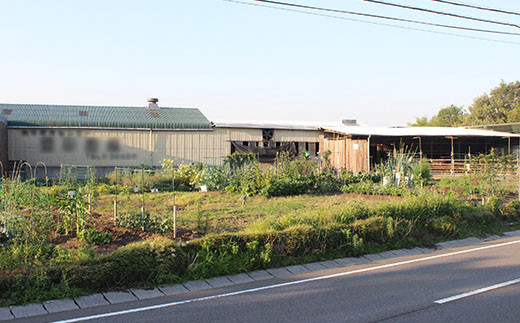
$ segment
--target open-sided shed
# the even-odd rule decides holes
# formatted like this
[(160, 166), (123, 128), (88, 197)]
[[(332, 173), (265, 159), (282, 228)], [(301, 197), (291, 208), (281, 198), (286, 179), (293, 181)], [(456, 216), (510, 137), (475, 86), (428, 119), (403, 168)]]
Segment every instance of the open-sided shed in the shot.
[(432, 167), (445, 168), (453, 172), (453, 165), (470, 154), (489, 153), (492, 148), (500, 155), (518, 153), (519, 135), (504, 132), (500, 132), (477, 129), (441, 127), (370, 127), (350, 126), (322, 127), (323, 133), (320, 143), (324, 151), (331, 150), (330, 159), (334, 167), (346, 169), (353, 172), (369, 171), (372, 165), (379, 163), (385, 160), (390, 152), (402, 146), (407, 146), (411, 151), (415, 152), (417, 157), (427, 159), (432, 163)]

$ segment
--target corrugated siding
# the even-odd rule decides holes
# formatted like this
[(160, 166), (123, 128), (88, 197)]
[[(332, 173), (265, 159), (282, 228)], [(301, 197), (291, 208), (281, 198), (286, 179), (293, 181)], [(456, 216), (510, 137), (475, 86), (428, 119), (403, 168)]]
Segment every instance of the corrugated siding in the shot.
[(290, 130), (274, 129), (274, 136), (273, 140), (279, 142), (292, 142), (290, 141), (299, 142), (319, 142), (320, 131), (316, 131), (294, 130)]
[(172, 108), (150, 109), (143, 107), (86, 106), (44, 105), (10, 104), (0, 104), (0, 114), (7, 118), (10, 126), (35, 126), (72, 127), (139, 128), (170, 129), (211, 129), (211, 124), (207, 119), (198, 109), (190, 108)]
[[(41, 161), (50, 167), (62, 164), (91, 165), (95, 167), (111, 167), (115, 166), (128, 167), (136, 167), (142, 164), (150, 165), (151, 161), (150, 150), (150, 130), (97, 130), (53, 129), (52, 135), (49, 129), (9, 129), (9, 152), (11, 160), (24, 160), (34, 164)], [(224, 131), (152, 131), (152, 139), (153, 165), (158, 167), (164, 158), (173, 158), (176, 164), (201, 162), (214, 165), (218, 165), (222, 163), (223, 158), (230, 154), (229, 134)]]
[[(9, 133), (9, 155), (11, 160), (24, 160), (34, 164), (41, 161), (50, 167), (62, 164), (91, 165), (95, 167), (136, 167), (142, 164), (150, 165), (152, 156), (154, 166), (159, 166), (163, 159), (170, 158), (174, 160), (176, 164), (201, 162), (212, 165), (220, 165), (225, 157), (231, 153), (231, 141), (262, 141), (262, 133), (261, 129), (218, 128), (205, 131), (182, 131), (153, 130), (150, 147), (150, 130), (145, 130), (51, 129), (28, 129), (10, 128)], [(308, 137), (304, 138), (294, 137), (295, 141), (310, 141)], [(295, 136), (300, 132), (288, 133)], [(154, 153), (150, 157), (150, 149)]]
[(0, 176), (3, 176), (2, 171), (7, 171), (8, 163), (8, 139), (7, 120), (3, 117), (0, 114), (0, 160), (1, 164), (0, 171)]

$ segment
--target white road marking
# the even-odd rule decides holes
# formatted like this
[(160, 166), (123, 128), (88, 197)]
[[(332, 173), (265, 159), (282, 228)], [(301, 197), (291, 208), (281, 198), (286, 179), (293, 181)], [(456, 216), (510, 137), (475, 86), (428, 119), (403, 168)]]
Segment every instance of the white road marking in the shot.
[(53, 323), (70, 323), (109, 317), (144, 311), (152, 310), (180, 305), (232, 296), (277, 288), (281, 287), (301, 284), (309, 282), (351, 275), (359, 273), (367, 272), (421, 262), (468, 253), (520, 243), (520, 240), (508, 242), (459, 251), (409, 260), (393, 263), (338, 273), (283, 283), (226, 293), (192, 299), (161, 304), (137, 308), (106, 313), (57, 321)]
[(505, 287), (511, 285), (515, 284), (520, 283), (520, 278), (519, 278), (517, 279), (516, 279), (497, 284), (490, 286), (482, 288), (468, 292), (441, 299), (434, 302), (438, 304), (442, 304), (468, 297), (479, 294), (487, 292), (493, 290)]

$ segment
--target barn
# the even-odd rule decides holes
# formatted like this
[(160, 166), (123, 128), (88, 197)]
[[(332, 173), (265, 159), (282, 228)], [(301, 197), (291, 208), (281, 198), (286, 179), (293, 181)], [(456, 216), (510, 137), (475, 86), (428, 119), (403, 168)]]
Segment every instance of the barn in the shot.
[(174, 158), (177, 163), (199, 161), (212, 163), (225, 153), (223, 145), (223, 134), (215, 129), (207, 119), (198, 109), (180, 108), (159, 108), (156, 100), (151, 100), (147, 106), (138, 107), (89, 106), (41, 105), (17, 104), (0, 104), (1, 115), (8, 120), (8, 152), (10, 161), (25, 161), (33, 165), (41, 161), (47, 166), (50, 176), (55, 176), (63, 164), (94, 166), (98, 175), (105, 174), (117, 166), (124, 167), (136, 167), (140, 165), (159, 166), (163, 158)]
[(330, 152), (329, 159), (333, 167), (353, 172), (368, 171), (377, 163), (382, 162), (395, 147), (404, 144), (417, 152), (419, 158), (428, 158), (433, 164), (438, 163), (453, 170), (455, 163), (469, 153), (474, 154), (489, 152), (492, 147), (501, 154), (518, 153), (519, 140), (516, 134), (478, 129), (453, 128), (407, 127), (395, 128), (358, 126), (354, 119), (328, 123), (308, 122), (244, 121), (236, 122), (224, 121), (211, 123), (198, 109), (159, 107), (157, 99), (149, 99), (146, 105), (134, 107), (20, 104), (0, 104), (0, 160), (3, 165), (24, 161), (32, 165), (45, 163), (50, 177), (56, 177), (63, 165), (86, 165), (95, 167), (97, 176), (102, 176), (117, 167), (138, 167), (142, 165), (160, 167), (162, 159), (171, 158), (177, 166), (182, 163), (203, 163), (209, 165), (221, 165), (226, 157), (235, 152), (254, 153), (262, 163), (272, 163), (278, 153), (284, 151), (294, 158), (305, 152), (309, 157), (319, 160), (324, 152)]

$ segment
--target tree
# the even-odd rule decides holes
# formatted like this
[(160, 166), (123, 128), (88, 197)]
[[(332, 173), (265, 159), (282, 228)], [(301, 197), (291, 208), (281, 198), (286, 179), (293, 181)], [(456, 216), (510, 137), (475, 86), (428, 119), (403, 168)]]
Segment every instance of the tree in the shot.
[(463, 107), (459, 107), (452, 104), (452, 105), (442, 109), (434, 116), (430, 120), (426, 117), (416, 118), (416, 122), (411, 126), (419, 126), (442, 127), (453, 127), (462, 125), (464, 121), (464, 117), (466, 113)]
[(468, 125), (497, 124), (516, 122), (520, 122), (520, 81), (505, 83), (502, 81), (499, 86), (491, 90), (489, 95), (485, 94), (475, 99), (473, 105), (469, 107), (469, 113), (464, 123)]
[(456, 126), (479, 125), (498, 124), (520, 122), (520, 81), (506, 83), (502, 81), (497, 87), (491, 90), (489, 94), (484, 94), (474, 99), (473, 104), (469, 107), (467, 112), (463, 107), (452, 105), (442, 109), (434, 116), (429, 121), (427, 117), (417, 118), (415, 123), (410, 126), (432, 126), (451, 127)]
[(447, 127), (452, 127), (459, 126), (463, 124), (464, 117), (465, 115), (465, 111), (463, 107), (459, 107), (452, 104), (449, 106), (440, 110), (437, 115), (433, 116), (430, 122), (430, 126)]

